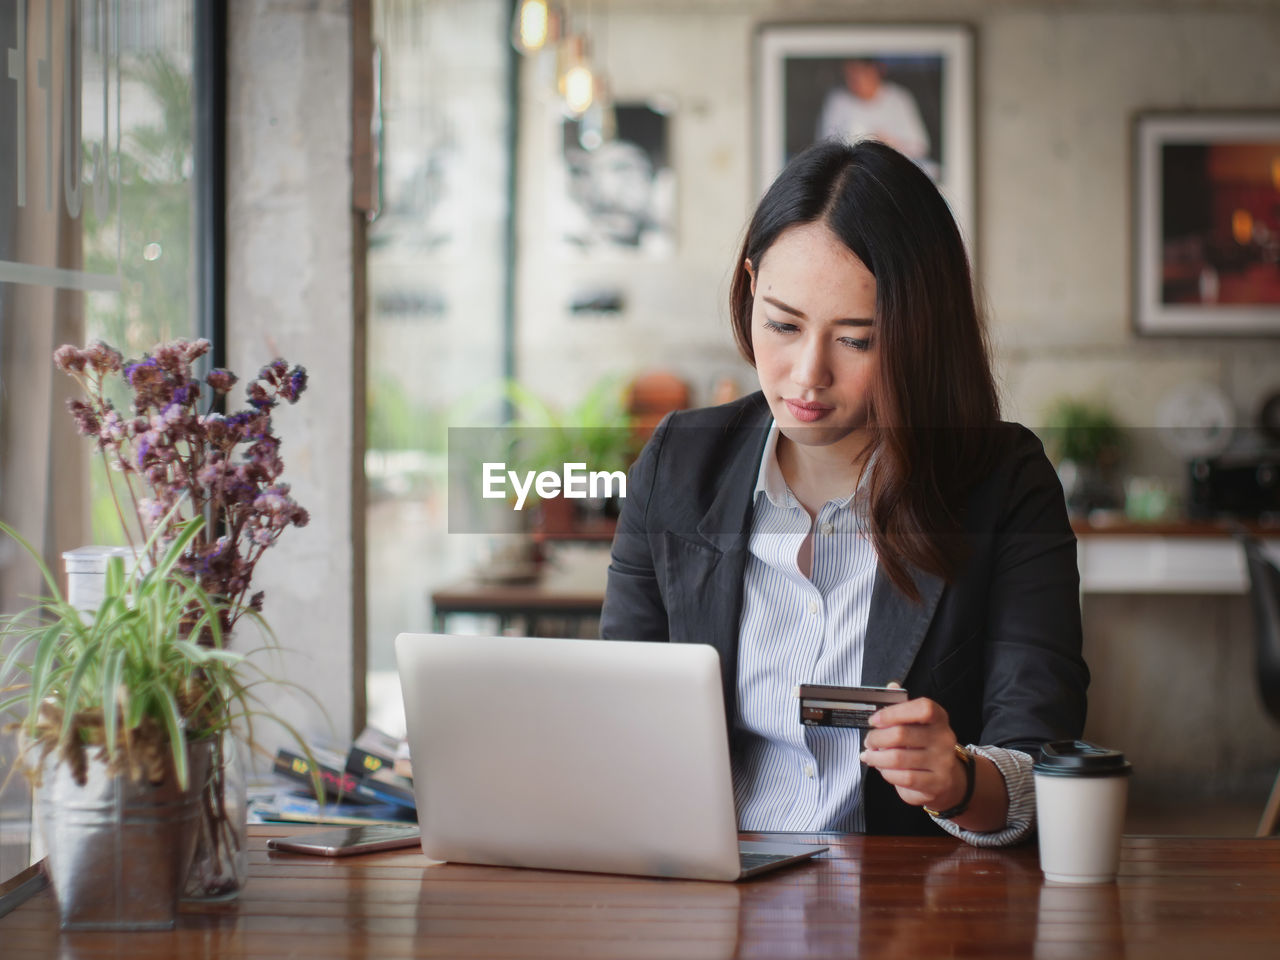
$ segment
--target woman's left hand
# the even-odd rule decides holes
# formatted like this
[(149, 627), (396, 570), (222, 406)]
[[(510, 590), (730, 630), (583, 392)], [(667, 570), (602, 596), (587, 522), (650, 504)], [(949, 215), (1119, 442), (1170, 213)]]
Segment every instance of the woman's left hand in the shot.
[(966, 789), (966, 773), (955, 752), (956, 738), (950, 726), (947, 713), (939, 704), (927, 698), (918, 698), (883, 708), (870, 717), (872, 728), (864, 737), (863, 762), (879, 770), (884, 779), (895, 787), (903, 801), (914, 806), (926, 806), (936, 810), (945, 810), (961, 802)]

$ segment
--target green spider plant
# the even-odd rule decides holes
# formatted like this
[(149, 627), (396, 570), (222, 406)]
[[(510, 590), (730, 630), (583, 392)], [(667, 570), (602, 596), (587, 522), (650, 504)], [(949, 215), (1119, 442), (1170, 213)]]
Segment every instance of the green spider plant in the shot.
[(507, 381), (504, 394), (514, 409), (514, 426), (527, 429), (522, 438), (532, 442), (533, 449), (525, 452), (534, 470), (556, 470), (562, 463), (584, 461), (591, 470), (625, 471), (630, 464), (635, 445), (631, 418), (626, 409), (622, 387), (614, 377), (603, 377), (592, 385), (577, 404), (562, 412), (516, 381)]
[[(157, 782), (164, 778), (169, 758), (180, 788), (188, 785), (187, 743), (216, 735), (243, 719), (252, 744), (251, 717), (261, 714), (282, 725), (309, 753), (295, 729), (280, 718), (257, 709), (253, 688), (272, 680), (242, 655), (226, 650), (219, 616), (225, 605), (176, 568), (177, 562), (205, 522), (200, 516), (184, 522), (154, 566), (126, 571), (123, 559), (115, 556), (108, 561), (103, 599), (96, 611), (86, 613), (69, 604), (39, 554), (12, 528), (0, 521), (0, 529), (20, 543), (38, 564), (49, 592), (21, 613), (0, 618), (0, 637), (10, 648), (0, 663), (0, 711), (19, 717), (24, 746), (20, 760), (37, 786), (39, 765), (53, 751), (84, 783), (88, 751), (96, 748), (112, 772)], [(38, 762), (26, 762), (31, 752), (38, 753)], [(151, 542), (139, 554), (149, 555)]]

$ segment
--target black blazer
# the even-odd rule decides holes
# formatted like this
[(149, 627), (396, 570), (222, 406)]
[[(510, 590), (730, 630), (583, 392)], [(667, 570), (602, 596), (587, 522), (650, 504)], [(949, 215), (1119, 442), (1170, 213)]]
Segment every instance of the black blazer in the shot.
[[(915, 697), (929, 697), (945, 707), (959, 742), (1017, 748), (1034, 754), (1045, 740), (1078, 737), (1084, 725), (1088, 672), (1082, 657), (1076, 541), (1067, 518), (1061, 485), (1036, 436), (1017, 424), (1002, 424), (996, 465), (970, 494), (962, 523), (971, 553), (953, 584), (917, 570), (914, 578), (924, 601), (916, 606), (878, 572), (867, 627), (861, 677), (848, 681), (875, 686), (897, 680)], [(613, 546), (601, 624), (602, 636), (608, 639), (708, 643), (720, 653), (729, 730), (734, 729), (738, 635), (754, 490), (771, 414), (759, 392), (727, 405), (671, 414), (660, 424), (632, 468)], [(929, 834), (942, 832), (921, 809), (905, 804), (876, 771), (867, 768), (862, 785), (867, 832), (881, 834)]]

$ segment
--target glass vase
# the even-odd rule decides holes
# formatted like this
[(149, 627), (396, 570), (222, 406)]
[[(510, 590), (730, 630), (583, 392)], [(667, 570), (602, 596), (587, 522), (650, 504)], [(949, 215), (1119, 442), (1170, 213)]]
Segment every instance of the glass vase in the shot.
[(240, 742), (229, 729), (213, 739), (209, 774), (200, 796), (200, 808), (194, 828), (197, 834), (195, 852), (182, 897), (188, 901), (213, 902), (233, 899), (239, 895), (247, 881), (248, 864), (247, 849), (247, 769)]

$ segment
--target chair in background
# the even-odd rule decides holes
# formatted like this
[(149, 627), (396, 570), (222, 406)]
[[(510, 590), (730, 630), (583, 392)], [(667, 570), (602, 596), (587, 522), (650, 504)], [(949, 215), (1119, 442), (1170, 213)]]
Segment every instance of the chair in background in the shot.
[[(1280, 570), (1265, 554), (1259, 541), (1249, 536), (1240, 536), (1240, 540), (1244, 549), (1250, 585), (1250, 596), (1256, 627), (1256, 661), (1259, 690), (1266, 710), (1275, 720), (1280, 721)], [(1280, 773), (1278, 775), (1258, 828), (1257, 836), (1266, 837), (1275, 833), (1280, 817)]]
[(638, 375), (628, 386), (626, 400), (627, 410), (632, 419), (637, 452), (666, 414), (674, 410), (684, 409), (690, 406), (691, 392), (688, 383), (669, 371), (657, 370)]

